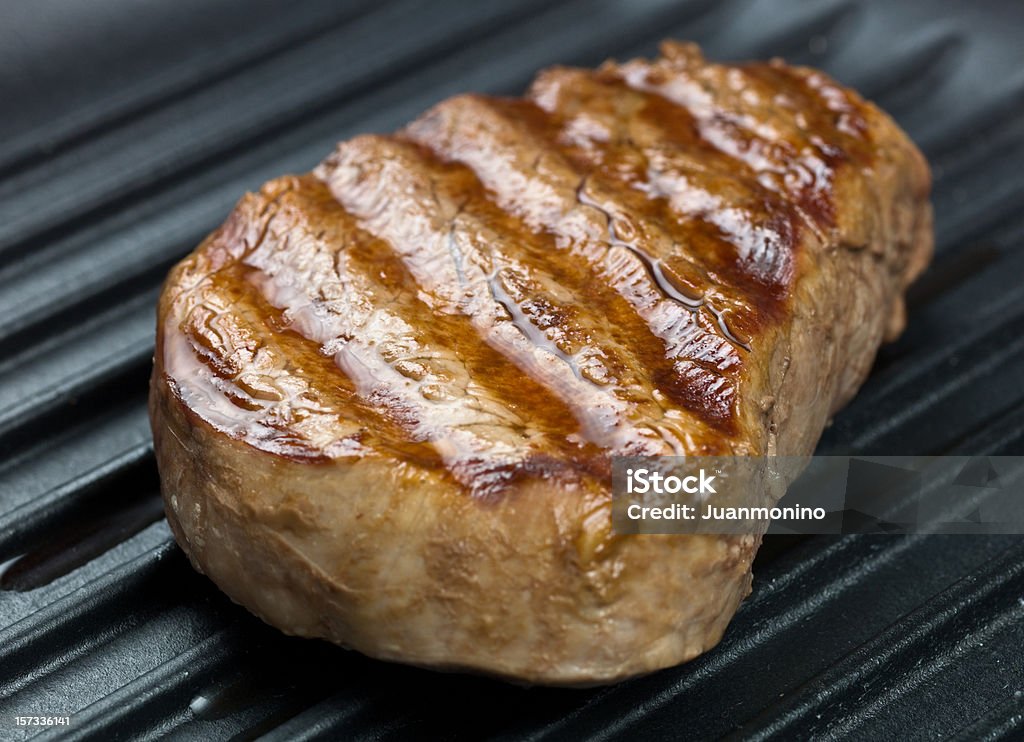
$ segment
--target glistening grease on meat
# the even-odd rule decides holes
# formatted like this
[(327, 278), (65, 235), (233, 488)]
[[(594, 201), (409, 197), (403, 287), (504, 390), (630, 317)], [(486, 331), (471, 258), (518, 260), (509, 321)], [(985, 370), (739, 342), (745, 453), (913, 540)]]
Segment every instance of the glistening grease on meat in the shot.
[(464, 95), (442, 102), (395, 135), (365, 135), (343, 143), (311, 174), (281, 178), (244, 197), (225, 223), (171, 272), (161, 299), (150, 411), (170, 525), (192, 562), (235, 600), (286, 633), (325, 638), (373, 656), (431, 667), (472, 670), (539, 684), (607, 683), (688, 660), (715, 645), (750, 585), (755, 536), (619, 536), (611, 531), (610, 459), (617, 454), (807, 455), (812, 451), (829, 417), (857, 391), (882, 341), (904, 325), (903, 291), (928, 260), (932, 243), (929, 172), (923, 157), (887, 115), (819, 72), (778, 63), (710, 65), (693, 45), (666, 43), (658, 60), (542, 71), (523, 100)]

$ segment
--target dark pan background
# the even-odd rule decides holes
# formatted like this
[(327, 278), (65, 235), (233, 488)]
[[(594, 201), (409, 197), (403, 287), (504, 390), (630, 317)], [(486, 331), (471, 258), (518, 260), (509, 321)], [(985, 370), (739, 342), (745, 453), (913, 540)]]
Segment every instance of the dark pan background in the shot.
[(937, 249), (934, 265), (911, 293), (909, 330), (881, 353), (873, 376), (821, 441), (821, 452), (1024, 454), (1024, 4), (1013, 2), (893, 2), (861, 0), (635, 0), (484, 2), (213, 0), (13, 0), (0, 5), (0, 608), (0, 740), (41, 730), (13, 727), (13, 715), (73, 714), (73, 726), (42, 734), (72, 738), (327, 739), (459, 738), (568, 739), (831, 737), (979, 739), (1021, 735), (1024, 712), (1024, 544), (1016, 537), (769, 538), (757, 561), (755, 587), (720, 646), (690, 664), (610, 688), (581, 691), (518, 688), (486, 679), (440, 674), (375, 662), (322, 643), (285, 638), (232, 604), (185, 562), (162, 518), (144, 402), (151, 357), (156, 293), (165, 271), (223, 219), (241, 193), (276, 175), (309, 169), (342, 137), (394, 128), (444, 96), (468, 90), (517, 94), (537, 69), (553, 62), (592, 65), (609, 56), (651, 54), (662, 36), (698, 40), (713, 58), (777, 56), (822, 67), (891, 111), (923, 148), (934, 167)]

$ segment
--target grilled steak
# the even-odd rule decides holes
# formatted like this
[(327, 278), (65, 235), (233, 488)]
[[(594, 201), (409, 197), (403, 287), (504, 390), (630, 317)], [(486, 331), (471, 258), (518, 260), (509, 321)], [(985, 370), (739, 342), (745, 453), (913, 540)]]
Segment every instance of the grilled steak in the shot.
[(695, 46), (666, 42), (658, 60), (541, 72), (523, 100), (464, 95), (442, 102), (395, 136), (360, 136), (342, 144), (311, 174), (281, 178), (244, 197), (225, 223), (171, 272), (161, 299), (150, 409), (170, 526), (193, 562), (235, 600), (286, 633), (325, 638), (377, 657), (434, 667), (480, 671), (529, 682), (567, 684), (609, 682), (691, 659), (715, 644), (750, 586), (754, 536), (618, 536), (610, 530), (610, 457), (624, 454), (807, 455), (831, 415), (857, 391), (881, 342), (904, 326), (902, 291), (929, 259), (932, 242), (928, 168), (919, 151), (884, 113), (818, 71), (771, 62), (729, 66), (706, 63)]

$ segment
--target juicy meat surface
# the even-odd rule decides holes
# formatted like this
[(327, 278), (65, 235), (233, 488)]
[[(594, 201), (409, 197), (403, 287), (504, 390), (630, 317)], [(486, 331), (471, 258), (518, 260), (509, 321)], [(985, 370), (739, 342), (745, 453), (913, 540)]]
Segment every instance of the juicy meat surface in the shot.
[(279, 178), (243, 198), (225, 223), (171, 272), (161, 299), (150, 409), (171, 528), (191, 559), (234, 599), (289, 633), (326, 638), (375, 656), (442, 668), (469, 669), (531, 682), (574, 684), (607, 682), (688, 660), (716, 643), (750, 584), (750, 565), (760, 539), (749, 536), (618, 536), (611, 531), (610, 458), (615, 455), (701, 454), (802, 456), (811, 453), (829, 417), (857, 391), (880, 344), (904, 326), (903, 291), (929, 259), (932, 241), (928, 165), (886, 114), (818, 71), (772, 63), (712, 65), (691, 45), (668, 42), (657, 60), (542, 71), (522, 100), (465, 95), (442, 102), (394, 136), (365, 135), (343, 143), (311, 174)]

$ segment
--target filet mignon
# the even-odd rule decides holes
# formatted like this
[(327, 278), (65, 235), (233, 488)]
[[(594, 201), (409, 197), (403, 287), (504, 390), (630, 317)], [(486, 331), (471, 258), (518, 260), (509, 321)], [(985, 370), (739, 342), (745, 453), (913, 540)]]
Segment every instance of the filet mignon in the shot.
[(464, 95), (442, 102), (396, 135), (359, 137), (343, 143), (311, 174), (279, 178), (243, 198), (226, 222), (170, 273), (161, 301), (150, 410), (163, 489), (172, 530), (194, 564), (235, 600), (286, 633), (325, 638), (376, 657), (433, 667), (473, 670), (538, 684), (607, 683), (688, 660), (715, 645), (749, 587), (758, 536), (621, 536), (611, 530), (609, 461), (622, 454), (808, 455), (830, 416), (857, 391), (881, 342), (904, 326), (903, 291), (929, 259), (932, 243), (929, 170), (921, 154), (887, 115), (818, 71), (772, 63), (711, 65), (693, 45), (666, 43), (658, 60), (541, 72), (523, 100)]

